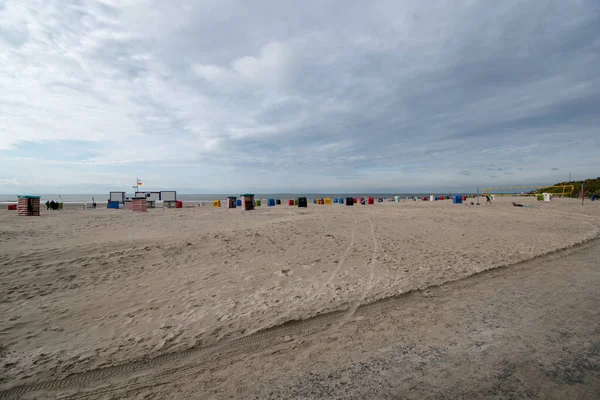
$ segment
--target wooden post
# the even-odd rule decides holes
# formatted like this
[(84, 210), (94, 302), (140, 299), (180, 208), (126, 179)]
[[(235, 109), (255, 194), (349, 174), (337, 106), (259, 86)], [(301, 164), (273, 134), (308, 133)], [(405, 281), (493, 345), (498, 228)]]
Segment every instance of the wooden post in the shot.
[(582, 207), (584, 204), (584, 193), (585, 195), (584, 188), (584, 184), (582, 183), (581, 191)]

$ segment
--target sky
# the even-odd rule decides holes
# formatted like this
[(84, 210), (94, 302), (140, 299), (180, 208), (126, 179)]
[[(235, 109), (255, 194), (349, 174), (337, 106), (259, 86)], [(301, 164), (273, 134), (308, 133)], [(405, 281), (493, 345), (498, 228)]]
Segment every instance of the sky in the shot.
[(413, 192), (548, 183), (599, 176), (600, 137), (600, 0), (544, 1), (421, 1), (365, 1), (93, 0), (0, 0), (0, 193), (94, 193), (131, 188), (137, 177), (150, 189), (196, 193), (360, 191)]

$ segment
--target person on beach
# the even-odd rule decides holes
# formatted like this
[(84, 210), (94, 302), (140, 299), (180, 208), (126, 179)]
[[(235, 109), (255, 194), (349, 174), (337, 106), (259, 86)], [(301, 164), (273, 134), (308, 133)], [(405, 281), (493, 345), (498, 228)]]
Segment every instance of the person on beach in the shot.
[(513, 202), (512, 201), (512, 205), (516, 207), (523, 207), (523, 205), (519, 203)]
[(53, 199), (50, 203), (50, 208), (53, 210), (57, 209), (55, 207), (55, 203)]
[(45, 202), (45, 204), (48, 211), (50, 207), (50, 202), (48, 201)]
[(487, 203), (492, 204), (491, 199), (489, 195), (486, 195), (486, 205)]

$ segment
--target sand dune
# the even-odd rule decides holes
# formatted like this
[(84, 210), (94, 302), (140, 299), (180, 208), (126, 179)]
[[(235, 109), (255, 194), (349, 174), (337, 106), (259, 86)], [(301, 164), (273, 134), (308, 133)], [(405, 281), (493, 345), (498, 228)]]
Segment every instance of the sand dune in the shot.
[[(387, 203), (364, 207), (326, 206), (260, 208), (252, 212), (207, 208), (155, 210), (137, 214), (122, 210), (68, 210), (44, 213), (41, 217), (17, 217), (15, 212), (0, 212), (0, 326), (2, 377), (1, 388), (64, 376), (73, 373), (200, 345), (208, 345), (224, 338), (242, 336), (293, 319), (301, 319), (336, 309), (355, 309), (359, 304), (429, 286), (460, 279), (480, 271), (521, 261), (595, 237), (599, 231), (581, 212), (576, 200), (565, 199), (543, 204), (531, 199), (519, 200), (535, 207), (517, 208), (509, 206), (510, 199), (500, 199), (491, 206), (452, 205), (450, 201)], [(585, 212), (600, 217), (600, 208), (590, 203)]]

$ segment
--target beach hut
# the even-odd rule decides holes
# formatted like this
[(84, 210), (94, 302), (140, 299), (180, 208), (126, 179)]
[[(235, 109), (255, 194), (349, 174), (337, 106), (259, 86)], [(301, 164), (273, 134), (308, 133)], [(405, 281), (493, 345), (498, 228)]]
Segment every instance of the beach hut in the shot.
[(465, 201), (467, 200), (467, 196), (462, 196), (462, 200)]
[(125, 203), (126, 192), (118, 192), (112, 191), (110, 192), (109, 193), (109, 202)]
[(434, 195), (430, 195), (429, 197), (429, 201), (433, 202), (435, 199)]
[(260, 207), (262, 203), (260, 199), (257, 199), (255, 202), (255, 206), (258, 207)]
[(268, 198), (267, 206), (270, 207), (274, 207), (276, 204), (276, 202), (274, 198), (270, 198), (269, 200)]
[(305, 197), (300, 197), (296, 200), (296, 204), (298, 205), (298, 207), (306, 208), (307, 206), (307, 198)]
[(237, 206), (237, 197), (231, 196), (230, 195), (227, 199), (228, 203), (228, 207), (229, 209), (236, 208)]
[(132, 200), (132, 211), (137, 212), (146, 212), (147, 210), (147, 203), (145, 195), (144, 197), (133, 197)]
[(401, 200), (400, 196), (395, 196), (394, 199), (395, 202), (400, 202)]
[(213, 207), (216, 208), (220, 208), (221, 206), (221, 201), (219, 200), (214, 200), (213, 203)]
[(351, 197), (347, 197), (345, 202), (346, 206), (353, 206), (354, 203), (356, 199), (354, 199)]
[(353, 198), (353, 203), (356, 203), (354, 204), (358, 203), (358, 198)]
[(373, 197), (369, 197), (367, 200), (367, 204), (372, 205), (374, 205), (374, 199)]
[(179, 209), (182, 208), (183, 208), (183, 201), (177, 200), (175, 202), (175, 207)]
[(295, 204), (294, 205), (294, 201), (295, 200), (292, 199), (288, 200), (288, 206), (294, 206)]
[(334, 198), (333, 201), (334, 204), (338, 204), (339, 202), (339, 198)]
[(299, 206), (299, 200), (298, 199), (294, 199), (294, 204), (295, 206)]
[(237, 199), (236, 201), (236, 205), (237, 207), (241, 207), (242, 205), (242, 201), (241, 199)]
[(332, 203), (332, 199), (330, 198), (326, 198), (325, 201), (325, 205), (331, 205)]
[(313, 204), (317, 204), (317, 200), (315, 197), (313, 200)]
[(18, 196), (17, 209), (17, 215), (22, 216), (40, 216), (40, 196), (22, 195)]
[(463, 197), (461, 196), (454, 196), (453, 203), (454, 204), (462, 204), (463, 202)]
[(276, 199), (276, 205), (281, 205), (281, 199)]
[(344, 205), (345, 201), (346, 200), (342, 197), (340, 197), (339, 200), (339, 204)]
[(241, 206), (243, 210), (254, 210), (254, 204), (255, 206), (254, 199), (254, 194), (244, 194), (242, 195), (241, 196), (241, 202), (242, 202)]

